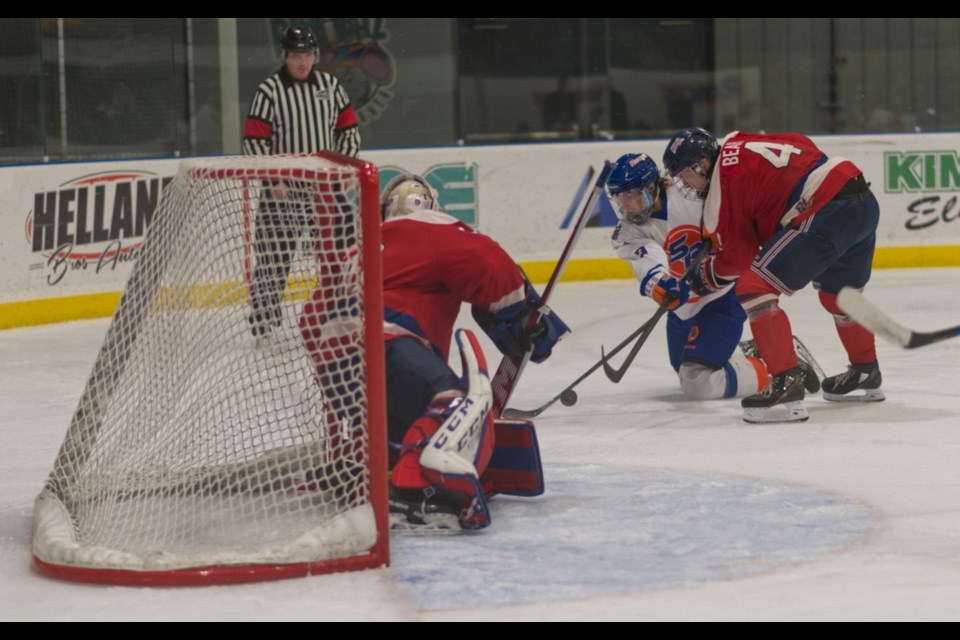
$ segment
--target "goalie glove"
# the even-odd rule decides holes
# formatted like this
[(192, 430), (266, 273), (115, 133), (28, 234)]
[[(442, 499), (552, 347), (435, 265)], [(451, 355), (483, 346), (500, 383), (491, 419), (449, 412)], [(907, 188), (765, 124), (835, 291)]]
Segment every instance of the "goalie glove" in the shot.
[[(475, 305), (471, 309), (475, 320), (497, 347), (502, 354), (510, 356), (523, 357), (527, 352), (531, 353), (531, 361), (538, 364), (544, 361), (551, 355), (553, 346), (571, 329), (550, 309), (542, 305), (540, 296), (525, 277), (525, 301), (510, 306), (497, 313), (492, 313)], [(538, 312), (540, 316), (535, 326), (530, 326), (531, 317)]]
[(672, 277), (661, 269), (656, 269), (647, 276), (641, 284), (641, 293), (651, 298), (659, 304), (664, 306), (671, 311), (676, 309), (686, 303), (690, 295), (690, 288), (687, 284)]

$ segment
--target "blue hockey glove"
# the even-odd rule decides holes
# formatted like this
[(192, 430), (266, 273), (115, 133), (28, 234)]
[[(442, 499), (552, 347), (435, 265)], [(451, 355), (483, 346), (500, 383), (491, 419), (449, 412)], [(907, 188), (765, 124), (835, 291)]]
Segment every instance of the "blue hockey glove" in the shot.
[(690, 295), (690, 288), (687, 284), (672, 277), (663, 271), (657, 271), (645, 278), (640, 291), (661, 305), (665, 305), (668, 310), (674, 310), (686, 303)]
[[(539, 293), (527, 282), (525, 301), (510, 306), (495, 314), (475, 306), (472, 309), (472, 315), (479, 325), (503, 354), (521, 357), (531, 350), (531, 360), (535, 363), (543, 362), (551, 355), (553, 346), (571, 329), (551, 310), (541, 306)], [(530, 328), (530, 317), (539, 310), (542, 314), (537, 323)]]

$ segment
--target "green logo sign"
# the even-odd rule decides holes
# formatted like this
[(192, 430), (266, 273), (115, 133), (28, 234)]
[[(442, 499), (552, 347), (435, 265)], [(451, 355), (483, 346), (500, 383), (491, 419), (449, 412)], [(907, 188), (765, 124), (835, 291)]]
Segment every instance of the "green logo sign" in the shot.
[(898, 193), (939, 192), (960, 190), (960, 158), (954, 150), (942, 151), (904, 152), (885, 153), (885, 192), (890, 193)]
[[(470, 163), (454, 163), (448, 164), (434, 165), (421, 174), (428, 184), (439, 193), (439, 207), (445, 212), (471, 226), (476, 228), (479, 222), (478, 205), (477, 165)], [(380, 186), (381, 191), (391, 179), (401, 174), (410, 172), (395, 166), (379, 167)]]

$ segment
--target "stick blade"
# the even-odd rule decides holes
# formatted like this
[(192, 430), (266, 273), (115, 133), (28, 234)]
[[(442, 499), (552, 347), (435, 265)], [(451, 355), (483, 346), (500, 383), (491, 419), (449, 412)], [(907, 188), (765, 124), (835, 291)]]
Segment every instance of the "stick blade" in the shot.
[(905, 348), (913, 347), (913, 332), (898, 323), (871, 302), (857, 289), (846, 287), (839, 292), (837, 300), (839, 307), (854, 320), (872, 332)]
[(608, 379), (614, 383), (618, 383), (621, 377), (622, 377), (616, 369), (611, 366), (607, 360), (607, 356), (602, 345), (601, 346), (601, 361), (603, 365), (604, 372)]
[(545, 407), (532, 410), (524, 410), (509, 408), (504, 409), (501, 415), (502, 418), (509, 419), (517, 419), (521, 420), (534, 418), (540, 415)]

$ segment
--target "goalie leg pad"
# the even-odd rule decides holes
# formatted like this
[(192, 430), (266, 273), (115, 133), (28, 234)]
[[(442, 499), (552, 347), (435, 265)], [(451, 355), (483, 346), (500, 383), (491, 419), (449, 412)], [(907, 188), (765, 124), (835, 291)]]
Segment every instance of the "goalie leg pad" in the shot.
[(524, 497), (534, 497), (544, 494), (544, 481), (541, 458), (534, 423), (529, 420), (514, 420), (498, 419), (494, 422), (496, 447), (484, 477), (483, 485), (488, 498), (498, 494)]
[(448, 415), (447, 420), (456, 415), (456, 408), (451, 414), (451, 406), (460, 404), (461, 398), (437, 400), (429, 411), (412, 425), (402, 443), (400, 457), (390, 474), (391, 496), (390, 500), (391, 530), (409, 534), (421, 534), (454, 533), (458, 531), (485, 528), (491, 521), (486, 499), (475, 473), (441, 473), (424, 467), (421, 462), (424, 449), (440, 431), (442, 416)]
[(479, 479), (489, 463), (494, 447), (494, 432), (491, 412), (492, 394), (483, 355), (475, 336), (469, 331), (461, 330), (456, 333), (457, 342), (460, 349), (467, 389), (466, 395), (462, 397), (440, 399), (410, 427), (402, 443), (400, 458), (391, 473), (390, 484), (399, 489), (423, 489), (432, 487), (446, 501), (455, 500), (460, 506), (459, 520), (462, 529), (481, 529), (490, 523), (489, 509)]
[(408, 430), (400, 446), (399, 459), (392, 469), (390, 476), (390, 485), (402, 489), (421, 489), (430, 485), (431, 481), (424, 476), (420, 461), (421, 455), (424, 447), (437, 431), (441, 423), (439, 417), (445, 414), (451, 402), (447, 401), (438, 401), (433, 404), (428, 412), (415, 421)]
[(485, 360), (475, 335), (467, 330), (457, 330), (456, 339), (460, 349), (464, 377), (467, 383), (467, 396), (450, 405), (453, 411), (431, 438), (421, 457), (421, 463), (426, 469), (440, 474), (456, 476), (471, 475), (478, 478), (488, 466), (494, 447), (493, 417), (490, 410), (492, 402), (492, 393)]
[(452, 412), (431, 438), (419, 458), (424, 477), (442, 489), (463, 494), (465, 499), (460, 521), (464, 529), (479, 529), (489, 525), (490, 517), (485, 495), (480, 484), (480, 478), (489, 464), (494, 448), (493, 416), (491, 411), (492, 395), (486, 362), (476, 336), (470, 331), (461, 329), (454, 334), (460, 350), (467, 395), (451, 405)]

